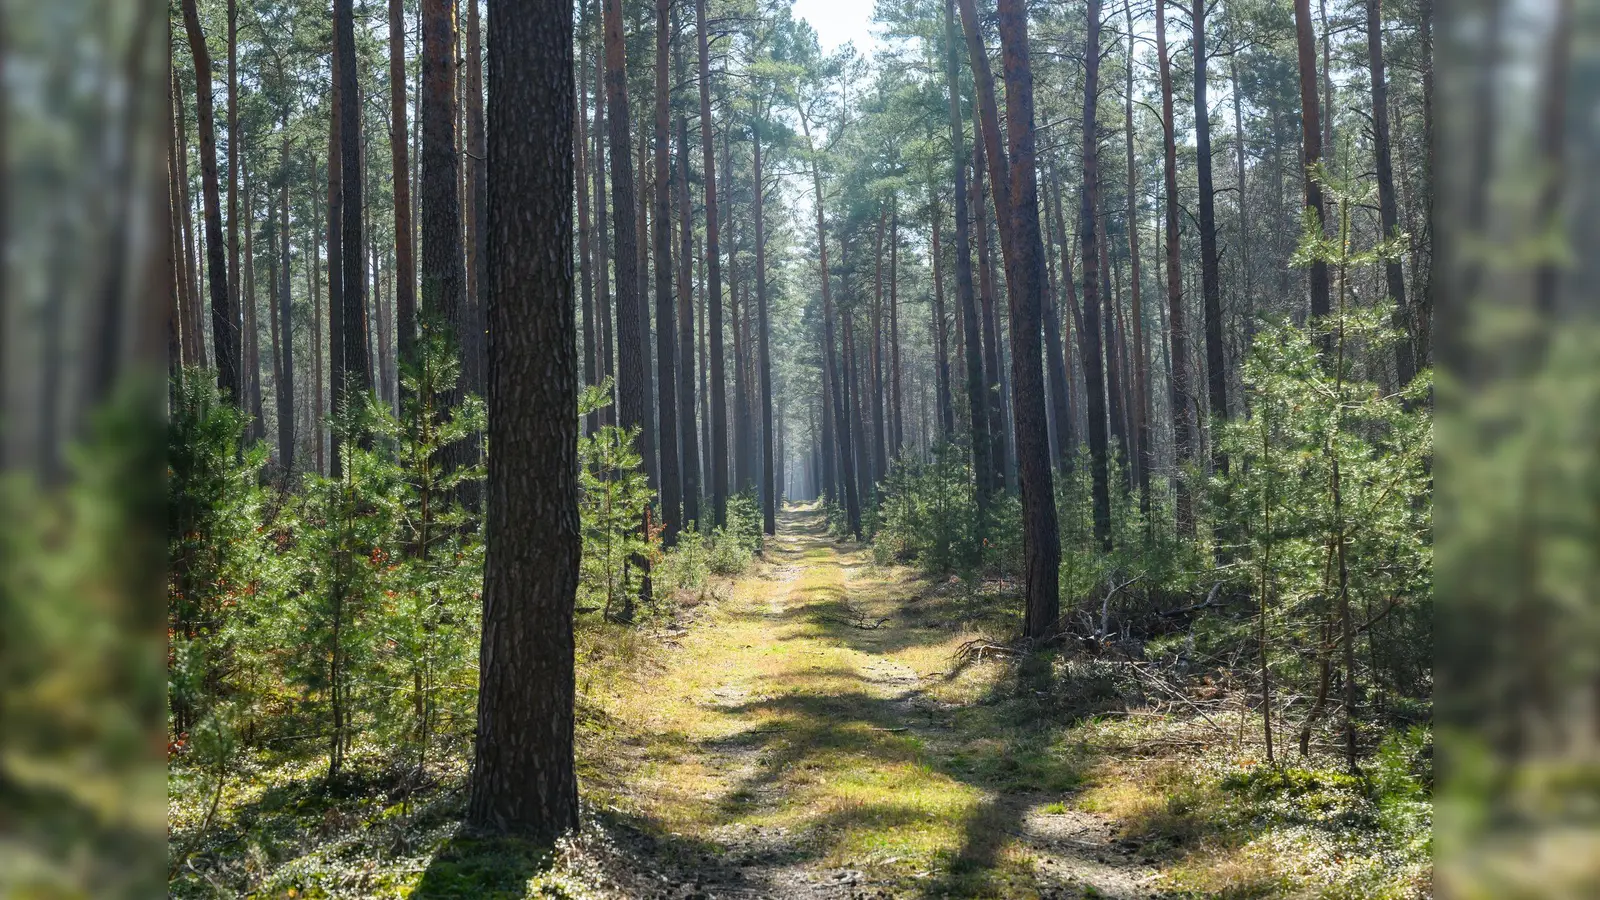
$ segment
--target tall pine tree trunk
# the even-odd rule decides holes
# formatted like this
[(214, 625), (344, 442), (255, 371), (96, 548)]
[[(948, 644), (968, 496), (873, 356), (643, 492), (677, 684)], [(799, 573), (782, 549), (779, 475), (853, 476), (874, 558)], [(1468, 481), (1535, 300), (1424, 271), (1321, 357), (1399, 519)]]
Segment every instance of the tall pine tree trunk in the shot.
[(338, 77), (340, 84), (336, 112), (340, 125), (340, 146), (342, 169), (342, 284), (344, 308), (344, 360), (346, 384), (352, 393), (365, 394), (372, 389), (365, 300), (367, 292), (363, 229), (362, 131), (354, 29), (353, 0), (335, 0), (335, 55), (339, 58)]
[(707, 267), (708, 323), (710, 342), (710, 372), (711, 442), (707, 450), (712, 462), (711, 492), (715, 525), (720, 526), (726, 523), (726, 501), (728, 493), (728, 469), (726, 383), (723, 337), (722, 278), (713, 123), (711, 111), (708, 36), (706, 17), (706, 0), (696, 0), (696, 16), (698, 51), (698, 71), (706, 226), (705, 258)]
[(232, 301), (228, 284), (219, 189), (211, 59), (200, 24), (196, 0), (183, 0), (182, 7), (187, 35), (195, 65), (197, 87), (196, 106), (202, 179), (202, 196), (204, 211), (206, 265), (211, 298), (214, 351), (218, 372), (218, 385), (224, 396), (236, 404), (244, 404), (240, 343), (240, 332), (236, 308)]
[(1099, 174), (1097, 105), (1100, 49), (1100, 0), (1088, 0), (1088, 27), (1085, 55), (1084, 101), (1082, 107), (1083, 180), (1080, 209), (1080, 235), (1083, 289), (1083, 359), (1087, 400), (1087, 424), (1091, 461), (1094, 537), (1105, 551), (1112, 550), (1110, 514), (1105, 370), (1102, 360), (1103, 333), (1100, 296), (1102, 289), (1100, 241), (1096, 215)]
[(777, 492), (775, 486), (774, 431), (769, 318), (765, 253), (764, 197), (764, 175), (762, 161), (761, 118), (758, 113), (752, 122), (753, 180), (753, 208), (755, 251), (755, 280), (757, 300), (757, 362), (759, 373), (762, 431), (761, 451), (763, 530), (768, 536), (776, 533)]
[[(1197, 142), (1197, 169), (1202, 292), (1208, 395), (1211, 418), (1224, 422), (1229, 416), (1227, 401), (1227, 380), (1220, 292), (1220, 280), (1216, 230), (1209, 115), (1207, 96), (1207, 53), (1205, 43), (1205, 0), (1193, 0), (1192, 11), (1193, 20), (1195, 129)], [(1219, 472), (1227, 474), (1227, 459), (1216, 449), (1221, 443), (1212, 439), (1213, 462)]]
[(679, 466), (678, 417), (676, 398), (676, 299), (673, 286), (671, 215), (671, 188), (669, 157), (669, 90), (668, 71), (671, 28), (670, 14), (671, 0), (656, 0), (654, 139), (654, 210), (652, 218), (654, 253), (658, 427), (659, 445), (659, 482), (663, 541), (668, 546), (675, 544), (682, 525), (682, 480)]
[[(1367, 38), (1372, 95), (1374, 148), (1381, 222), (1385, 238), (1393, 237), (1399, 227), (1390, 142), (1388, 97), (1382, 36), (1381, 0), (1366, 0)], [(1399, 256), (1386, 260), (1385, 271), (1388, 293), (1395, 306), (1394, 323), (1401, 336), (1395, 346), (1396, 373), (1400, 385), (1408, 385), (1417, 372), (1410, 315), (1408, 311), (1403, 266)]]
[(1176, 172), (1176, 148), (1174, 106), (1170, 66), (1166, 36), (1164, 7), (1158, 2), (1156, 28), (1162, 100), (1162, 119), (1164, 138), (1165, 255), (1171, 373), (1170, 396), (1171, 414), (1174, 424), (1174, 449), (1175, 457), (1174, 492), (1177, 529), (1181, 535), (1192, 536), (1195, 528), (1191, 490), (1185, 469), (1193, 465), (1195, 457), (1194, 434), (1188, 378), (1189, 371), (1180, 261), (1180, 210)]
[(395, 291), (398, 370), (403, 371), (415, 362), (416, 320), (416, 268), (414, 251), (406, 95), (404, 0), (389, 0), (388, 6), (392, 181), (395, 215), (396, 258)]
[[(640, 429), (635, 445), (646, 460), (652, 453), (643, 431), (648, 415), (647, 395), (649, 384), (641, 310), (635, 183), (631, 150), (626, 54), (621, 0), (606, 0), (604, 17), (608, 121), (610, 132), (611, 176), (616, 295), (618, 363), (618, 424), (625, 429)], [(640, 554), (630, 562), (647, 576), (641, 580), (640, 599), (648, 602), (650, 590), (647, 559)], [(624, 621), (633, 618), (633, 597), (628, 596), (621, 613)], [(649, 538), (650, 512), (647, 507), (641, 522), (641, 537)]]
[(477, 722), (467, 820), (476, 829), (520, 834), (546, 846), (578, 826), (578, 792), (574, 764), (574, 613), (581, 546), (577, 483), (577, 422), (572, 406), (578, 383), (571, 253), (573, 86), (571, 5), (549, 0), (491, 0), (488, 173), (494, 182), (485, 213), (485, 291), (493, 334), (489, 402), (488, 533), (494, 535), (485, 563)]
[[(1311, 0), (1294, 0), (1294, 13), (1296, 25), (1297, 53), (1302, 119), (1302, 134), (1305, 171), (1304, 179), (1305, 207), (1310, 209), (1320, 223), (1326, 224), (1321, 186), (1313, 176), (1313, 169), (1322, 162), (1322, 144), (1321, 113), (1318, 96), (1315, 37), (1309, 4)], [(1310, 266), (1310, 313), (1313, 318), (1326, 317), (1330, 311), (1330, 285), (1327, 262), (1318, 260)], [(1327, 341), (1322, 340), (1321, 345), (1326, 351)]]

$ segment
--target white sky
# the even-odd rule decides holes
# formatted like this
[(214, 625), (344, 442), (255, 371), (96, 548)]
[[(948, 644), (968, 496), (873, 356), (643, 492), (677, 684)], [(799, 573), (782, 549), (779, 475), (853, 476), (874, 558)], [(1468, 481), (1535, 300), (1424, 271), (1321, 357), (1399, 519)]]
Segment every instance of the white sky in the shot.
[(878, 46), (870, 26), (874, 10), (874, 0), (793, 0), (793, 16), (808, 21), (816, 31), (823, 51), (827, 53), (848, 42), (853, 42), (857, 50), (865, 56), (871, 56)]

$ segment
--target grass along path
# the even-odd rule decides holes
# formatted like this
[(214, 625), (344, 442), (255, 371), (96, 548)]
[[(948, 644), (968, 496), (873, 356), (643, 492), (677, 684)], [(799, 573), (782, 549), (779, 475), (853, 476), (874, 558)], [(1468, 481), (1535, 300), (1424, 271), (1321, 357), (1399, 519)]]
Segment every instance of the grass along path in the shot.
[(874, 566), (869, 550), (832, 541), (815, 506), (785, 509), (764, 562), (709, 604), (656, 670), (613, 688), (603, 702), (607, 720), (628, 725), (604, 737), (607, 772), (586, 773), (585, 786), (596, 806), (641, 836), (639, 852), (661, 870), (663, 896), (750, 897), (1153, 897), (1157, 872), (1116, 839), (1112, 822), (1072, 805), (1086, 761), (1048, 721), (1021, 721), (989, 692), (998, 666), (954, 666), (966, 612), (955, 598), (937, 599), (927, 583), (904, 569)]

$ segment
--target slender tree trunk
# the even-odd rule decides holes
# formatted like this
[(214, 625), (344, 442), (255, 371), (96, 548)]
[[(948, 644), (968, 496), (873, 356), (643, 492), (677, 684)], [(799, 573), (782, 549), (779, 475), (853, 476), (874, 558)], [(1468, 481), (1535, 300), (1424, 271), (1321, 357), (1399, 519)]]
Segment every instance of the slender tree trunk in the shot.
[(1170, 62), (1166, 41), (1165, 16), (1162, 0), (1158, 0), (1156, 28), (1162, 99), (1162, 119), (1164, 138), (1164, 165), (1166, 278), (1171, 371), (1170, 401), (1174, 430), (1174, 448), (1175, 458), (1174, 489), (1177, 527), (1180, 534), (1193, 537), (1195, 525), (1189, 481), (1185, 469), (1194, 463), (1194, 428), (1190, 415), (1187, 345), (1180, 264), (1180, 211), (1176, 170), (1175, 122)]
[[(843, 493), (845, 500), (847, 527), (857, 540), (862, 538), (861, 515), (855, 477), (855, 464), (850, 451), (850, 427), (845, 406), (834, 336), (834, 310), (828, 265), (827, 238), (824, 214), (824, 198), (819, 166), (813, 153), (811, 164), (819, 255), (821, 289), (823, 304), (825, 378), (831, 383), (831, 396), (836, 431), (834, 445), (841, 449)], [(800, 118), (804, 135), (810, 148), (814, 151), (807, 117), (802, 114)]]
[[(246, 431), (247, 442), (254, 443), (264, 436), (265, 423), (260, 380), (259, 341), (256, 286), (254, 274), (254, 225), (247, 223), (244, 232), (244, 263), (242, 273), (242, 293), (240, 297), (243, 313), (243, 334), (242, 343), (244, 371), (245, 410), (251, 417)], [(251, 186), (246, 179), (243, 185), (245, 207), (251, 204)]]
[(728, 465), (726, 399), (725, 389), (726, 377), (723, 347), (722, 277), (718, 220), (718, 200), (714, 148), (713, 121), (711, 111), (708, 36), (706, 17), (706, 0), (696, 0), (699, 88), (706, 228), (705, 254), (708, 282), (708, 324), (710, 335), (710, 369), (711, 443), (706, 450), (712, 461), (712, 497), (714, 524), (720, 526), (726, 523), (726, 502), (728, 491)]
[(325, 451), (326, 438), (325, 429), (325, 409), (323, 312), (321, 278), (321, 249), (319, 245), (319, 236), (325, 233), (321, 219), (320, 192), (314, 188), (311, 193), (313, 208), (311, 239), (308, 243), (311, 261), (313, 315), (312, 319), (313, 385), (313, 416), (312, 431), (315, 444), (315, 457), (318, 474), (327, 474)]
[(205, 366), (206, 360), (203, 321), (203, 298), (199, 289), (199, 260), (196, 253), (191, 201), (189, 191), (189, 172), (186, 115), (175, 63), (172, 69), (172, 89), (175, 114), (176, 180), (179, 226), (174, 226), (181, 231), (183, 276), (182, 293), (185, 299), (183, 323), (183, 342), (184, 364), (188, 366)]
[(243, 405), (239, 323), (228, 285), (219, 190), (211, 59), (200, 24), (196, 0), (183, 0), (182, 6), (187, 35), (194, 60), (197, 86), (196, 107), (202, 177), (202, 195), (204, 207), (206, 259), (211, 297), (214, 350), (218, 372), (218, 386), (226, 399)]
[(577, 380), (571, 253), (573, 87), (571, 5), (547, 0), (491, 0), (489, 45), (491, 130), (486, 159), (494, 187), (485, 210), (486, 291), (492, 331), (489, 402), (490, 443), (487, 532), (495, 536), (486, 558), (478, 713), (467, 822), (479, 829), (523, 834), (545, 845), (578, 826), (578, 797), (574, 763), (574, 614), (581, 544), (577, 497), (577, 422), (572, 409)]
[[(1015, 431), (1023, 507), (1023, 541), (1026, 607), (1024, 631), (1029, 637), (1044, 637), (1055, 627), (1059, 614), (1060, 544), (1048, 444), (1042, 363), (1043, 249), (1038, 212), (1032, 73), (1029, 57), (1026, 5), (1020, 0), (1000, 0), (998, 10), (1007, 110), (1006, 133), (1010, 159), (1000, 147), (998, 118), (992, 80), (972, 0), (961, 0), (988, 158), (988, 165), (1000, 220), (1011, 316), (1011, 362), (1016, 406)], [(1099, 0), (1091, 0), (1096, 15)]]
[(239, 105), (238, 77), (237, 0), (227, 0), (226, 9), (227, 69), (227, 159), (228, 173), (227, 196), (227, 287), (232, 308), (243, 310), (241, 292), (239, 194), (242, 175), (242, 137), (238, 119)]
[[(701, 469), (695, 422), (695, 320), (692, 261), (694, 257), (693, 226), (691, 215), (688, 129), (686, 116), (680, 108), (677, 120), (677, 150), (674, 182), (679, 226), (677, 305), (677, 385), (678, 434), (682, 449), (683, 517), (685, 527), (704, 525), (700, 510), (701, 488)], [(675, 66), (678, 84), (686, 83), (684, 57), (680, 45), (675, 48)]]
[(682, 525), (682, 479), (679, 463), (676, 357), (676, 300), (673, 283), (671, 212), (669, 85), (668, 75), (672, 0), (656, 0), (654, 139), (654, 202), (653, 225), (656, 330), (657, 395), (660, 477), (660, 498), (664, 545), (674, 545)]
[[(611, 259), (608, 226), (608, 206), (606, 196), (607, 175), (606, 152), (607, 145), (605, 68), (606, 56), (603, 46), (596, 49), (595, 86), (593, 192), (595, 229), (592, 253), (597, 280), (596, 334), (599, 343), (598, 376), (601, 380), (611, 377), (613, 403), (600, 410), (600, 426), (613, 426), (617, 424), (617, 392), (614, 347), (614, 321), (609, 281)], [(603, 36), (603, 0), (595, 0), (595, 21)]]
[[(574, 137), (573, 151), (575, 163), (578, 256), (580, 265), (580, 285), (582, 317), (582, 376), (585, 387), (597, 385), (600, 354), (596, 326), (593, 268), (595, 264), (604, 265), (604, 261), (595, 259), (589, 202), (586, 126), (583, 82), (575, 78)], [(597, 408), (585, 415), (585, 435), (592, 435), (600, 428), (601, 414)], [(583, 42), (585, 61), (579, 65), (579, 72), (585, 72), (588, 43)], [(588, 21), (587, 7), (583, 7), (583, 18)]]
[(891, 455), (897, 458), (901, 455), (904, 443), (903, 414), (903, 384), (901, 364), (901, 351), (898, 306), (898, 211), (897, 202), (891, 215), (890, 238), (889, 319), (890, 323), (889, 343), (890, 347), (890, 389), (892, 393), (891, 416)]
[(879, 480), (886, 476), (888, 469), (885, 430), (886, 421), (882, 357), (883, 335), (883, 277), (882, 269), (884, 232), (887, 224), (887, 209), (880, 209), (874, 264), (875, 280), (874, 302), (872, 313), (870, 374), (872, 383), (873, 437), (874, 468)]
[(1104, 551), (1111, 550), (1105, 371), (1102, 362), (1101, 281), (1098, 224), (1096, 217), (1099, 170), (1098, 155), (1097, 106), (1100, 47), (1100, 0), (1088, 0), (1088, 33), (1086, 43), (1082, 138), (1083, 148), (1083, 183), (1080, 208), (1080, 237), (1083, 274), (1083, 320), (1082, 356), (1084, 365), (1092, 481), (1094, 536)]
[[(937, 188), (930, 184), (932, 231), (931, 267), (934, 275), (934, 292), (930, 328), (933, 338), (935, 357), (937, 409), (943, 440), (954, 440), (955, 419), (950, 384), (950, 368), (948, 352), (948, 337), (941, 249), (942, 212), (937, 201)], [(981, 483), (986, 485), (989, 466), (979, 468), (975, 466), (974, 471), (984, 473)], [(981, 391), (981, 371), (979, 372), (979, 386)], [(968, 286), (972, 285), (969, 270)], [(982, 444), (986, 449), (988, 445), (985, 440)]]
[(757, 331), (759, 379), (761, 396), (762, 446), (762, 500), (764, 533), (775, 536), (777, 499), (775, 486), (774, 431), (769, 315), (766, 282), (764, 211), (764, 175), (762, 163), (761, 120), (759, 116), (752, 121), (753, 180), (755, 237), (755, 279), (757, 299)]
[[(422, 51), (421, 74), (421, 165), (418, 189), (421, 217), (421, 325), (424, 336), (441, 335), (446, 346), (456, 353), (464, 374), (470, 352), (463, 236), (461, 160), (457, 142), (459, 113), (456, 62), (457, 39), (452, 0), (423, 0), (421, 8)], [(477, 449), (465, 440), (448, 448), (440, 462), (449, 469), (468, 463)], [(463, 379), (452, 390), (440, 392), (438, 400), (442, 408), (458, 405), (466, 386)]]
[(391, 113), (392, 188), (394, 197), (396, 249), (395, 301), (396, 305), (395, 327), (398, 349), (398, 369), (402, 372), (416, 362), (416, 266), (414, 253), (407, 115), (404, 0), (389, 0), (388, 9), (389, 31), (389, 66)]
[[(1076, 449), (1073, 434), (1071, 407), (1071, 388), (1068, 372), (1067, 357), (1061, 331), (1061, 317), (1058, 301), (1058, 291), (1053, 289), (1047, 293), (1047, 304), (1044, 315), (1045, 349), (1048, 359), (1048, 371), (1050, 397), (1056, 447), (1056, 466), (1064, 472), (1070, 471), (1074, 463)], [(1063, 257), (1062, 262), (1060, 289), (1070, 293), (1074, 290), (1071, 280), (1070, 250), (1067, 242), (1055, 167), (1052, 162), (1049, 169), (1052, 182), (1052, 208)]]
[(1124, 0), (1124, 10), (1128, 33), (1128, 64), (1126, 68), (1125, 110), (1127, 147), (1127, 181), (1128, 203), (1127, 223), (1129, 255), (1132, 347), (1130, 353), (1130, 366), (1133, 376), (1131, 406), (1135, 451), (1131, 462), (1139, 492), (1140, 509), (1148, 524), (1150, 509), (1149, 474), (1151, 455), (1147, 382), (1148, 358), (1144, 335), (1139, 237), (1139, 182), (1135, 156), (1133, 59), (1135, 51), (1134, 21), (1129, 0)]
[[(486, 319), (483, 292), (485, 263), (483, 241), (487, 215), (486, 140), (485, 136), (482, 40), (480, 0), (456, 0), (466, 6), (466, 27), (464, 35), (457, 36), (465, 42), (465, 72), (458, 85), (464, 102), (461, 117), (463, 122), (465, 195), (464, 212), (466, 239), (466, 289), (462, 334), (462, 386), (464, 391), (482, 397), (486, 387)], [(467, 459), (477, 461), (479, 440), (469, 440), (461, 443)], [(472, 493), (476, 493), (476, 485), (471, 485)]]
[[(1313, 169), (1322, 162), (1322, 136), (1317, 88), (1317, 70), (1314, 28), (1309, 7), (1310, 0), (1294, 0), (1301, 103), (1303, 152), (1306, 169), (1304, 178), (1305, 206), (1310, 209), (1320, 224), (1325, 218), (1321, 186), (1313, 176)], [(1330, 286), (1327, 263), (1319, 260), (1312, 263), (1310, 270), (1310, 313), (1313, 318), (1324, 318), (1330, 313)], [(1326, 349), (1326, 340), (1321, 344)]]
[[(1004, 436), (1005, 422), (1003, 407), (1005, 401), (1000, 384), (1000, 361), (997, 334), (994, 269), (987, 219), (988, 200), (985, 190), (985, 165), (983, 144), (979, 140), (974, 146), (971, 208), (973, 215), (973, 236), (976, 243), (979, 272), (978, 291), (980, 299), (978, 327), (967, 327), (967, 345), (981, 352), (984, 376), (984, 406), (990, 445), (989, 459), (990, 463), (989, 483), (992, 491), (1002, 491), (1009, 488)], [(997, 205), (998, 215), (1005, 215), (1004, 209)]]
[[(1193, 0), (1192, 9), (1195, 65), (1194, 70), (1195, 128), (1197, 143), (1197, 175), (1199, 194), (1199, 225), (1201, 248), (1201, 269), (1208, 394), (1211, 417), (1225, 421), (1229, 416), (1227, 402), (1227, 379), (1223, 335), (1218, 254), (1216, 235), (1209, 114), (1207, 95), (1207, 53), (1205, 43), (1206, 0)], [(1227, 474), (1227, 459), (1215, 450), (1220, 442), (1213, 440), (1213, 463), (1219, 472)]]
[(708, 378), (709, 362), (707, 343), (705, 260), (703, 248), (697, 237), (694, 257), (697, 276), (696, 293), (697, 297), (698, 361), (700, 432), (700, 453), (702, 493), (712, 481), (710, 450), (712, 444)]
[[(289, 208), (290, 144), (288, 133), (288, 111), (286, 107), (283, 114), (284, 137), (280, 163), (279, 218), (278, 233), (281, 266), (279, 298), (274, 330), (274, 353), (279, 362), (276, 378), (279, 450), (280, 462), (286, 474), (292, 472), (295, 452), (294, 372), (291, 273), (290, 216)], [(281, 346), (278, 335), (281, 330)]]
[[(1381, 222), (1385, 238), (1393, 237), (1399, 227), (1390, 142), (1388, 97), (1382, 36), (1381, 0), (1366, 0), (1367, 38), (1373, 109), (1374, 147)], [(1409, 384), (1416, 374), (1413, 331), (1407, 305), (1403, 265), (1397, 255), (1386, 261), (1385, 272), (1390, 300), (1395, 304), (1394, 324), (1403, 337), (1395, 343), (1396, 374), (1401, 386)]]
[(366, 281), (363, 229), (363, 194), (360, 105), (354, 29), (353, 0), (335, 0), (335, 54), (340, 60), (337, 77), (341, 84), (337, 102), (337, 114), (340, 124), (340, 146), (342, 169), (342, 277), (344, 312), (344, 361), (346, 384), (352, 393), (367, 394), (372, 388), (365, 305)]
[[(614, 250), (616, 277), (618, 360), (618, 422), (623, 429), (640, 429), (635, 445), (647, 461), (653, 454), (644, 430), (647, 416), (649, 380), (642, 325), (637, 246), (639, 238), (635, 206), (636, 201), (631, 141), (622, 0), (605, 0), (606, 91), (609, 114)], [(650, 594), (648, 561), (641, 554), (630, 562), (644, 574), (639, 599), (648, 603)], [(632, 620), (633, 597), (626, 597), (621, 615), (624, 620)], [(642, 536), (649, 537), (650, 512), (647, 507), (641, 525)]]

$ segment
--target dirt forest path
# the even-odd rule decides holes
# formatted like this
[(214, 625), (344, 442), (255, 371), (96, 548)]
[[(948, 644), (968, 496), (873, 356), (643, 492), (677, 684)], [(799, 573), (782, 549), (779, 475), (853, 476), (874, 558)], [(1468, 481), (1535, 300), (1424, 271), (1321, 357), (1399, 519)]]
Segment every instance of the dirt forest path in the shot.
[(902, 897), (1134, 898), (1155, 896), (1156, 871), (1115, 838), (1113, 823), (1073, 805), (1076, 768), (1052, 760), (1023, 731), (1009, 737), (995, 733), (953, 656), (963, 637), (927, 607), (929, 585), (903, 568), (874, 566), (868, 549), (831, 540), (816, 507), (786, 508), (762, 562), (706, 606), (698, 622), (674, 638), (663, 667), (612, 701), (616, 721), (638, 723), (613, 749), (626, 760), (620, 782), (606, 785), (603, 803), (638, 835), (635, 858), (652, 871), (629, 889), (638, 896), (851, 898)]

